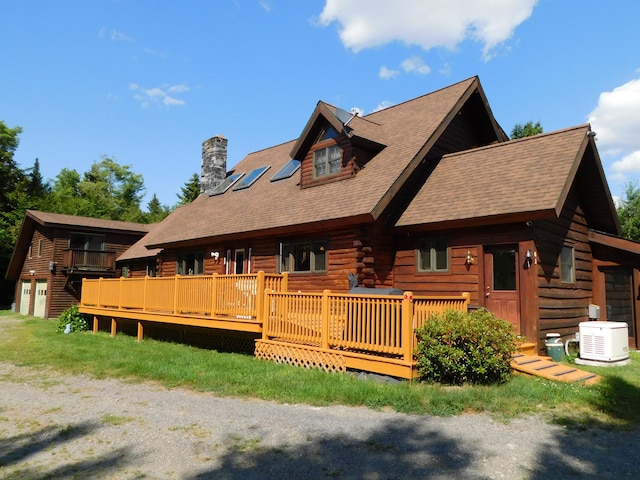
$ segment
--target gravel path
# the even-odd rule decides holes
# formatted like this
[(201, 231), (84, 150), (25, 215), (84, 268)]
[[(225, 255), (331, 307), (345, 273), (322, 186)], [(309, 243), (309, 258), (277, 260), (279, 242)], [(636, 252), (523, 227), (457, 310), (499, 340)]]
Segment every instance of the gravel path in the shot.
[(325, 407), (279, 404), (265, 401), (222, 398), (184, 390), (69, 375), (0, 363), (0, 479), (81, 479), (88, 478), (131, 479), (369, 479), (440, 478), (569, 479), (640, 478), (640, 431), (613, 432), (598, 430), (578, 431), (547, 424), (538, 417), (519, 418), (505, 425), (484, 415), (466, 415), (450, 418), (407, 415), (340, 406)]

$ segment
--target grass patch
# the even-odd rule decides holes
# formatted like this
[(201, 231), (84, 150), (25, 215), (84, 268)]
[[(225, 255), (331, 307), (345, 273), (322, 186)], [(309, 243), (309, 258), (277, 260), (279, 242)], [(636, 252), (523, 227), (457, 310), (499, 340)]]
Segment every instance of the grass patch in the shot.
[(387, 408), (404, 413), (446, 416), (468, 413), (485, 412), (503, 420), (526, 414), (541, 414), (558, 423), (579, 427), (596, 425), (612, 428), (640, 425), (640, 410), (628, 406), (640, 404), (640, 353), (632, 352), (631, 366), (600, 368), (584, 367), (601, 375), (604, 381), (590, 387), (516, 375), (504, 384), (496, 386), (468, 386), (450, 387), (417, 383), (386, 384), (359, 380), (352, 375), (332, 374), (262, 361), (247, 355), (224, 353), (149, 339), (139, 344), (133, 336), (117, 335), (114, 339), (106, 333), (81, 332), (68, 335), (57, 333), (55, 321), (26, 317), (17, 321), (4, 321), (0, 338), (0, 360), (19, 365), (41, 368), (45, 366), (67, 373), (92, 375), (98, 378), (113, 377), (132, 382), (155, 381), (169, 388), (180, 387), (222, 396), (258, 398), (286, 403), (302, 403), (321, 406), (338, 404), (379, 409)]
[(124, 424), (135, 420), (133, 417), (113, 415), (114, 414), (104, 414), (101, 418), (102, 423), (115, 426)]

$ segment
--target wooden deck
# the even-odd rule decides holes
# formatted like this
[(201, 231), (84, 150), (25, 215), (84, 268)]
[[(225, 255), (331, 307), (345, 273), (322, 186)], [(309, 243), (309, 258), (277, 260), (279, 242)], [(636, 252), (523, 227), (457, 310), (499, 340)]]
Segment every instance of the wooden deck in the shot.
[(152, 322), (260, 334), (255, 346), (256, 357), (272, 361), (333, 371), (360, 370), (411, 379), (417, 375), (413, 353), (416, 345), (415, 328), (423, 323), (431, 313), (452, 309), (467, 311), (470, 296), (414, 297), (411, 292), (391, 296), (337, 294), (327, 290), (321, 293), (287, 292), (288, 275), (270, 275), (261, 272), (251, 275), (226, 275), (124, 279), (84, 280), (79, 311), (94, 316), (93, 330), (97, 331), (100, 317), (111, 319), (111, 334), (115, 335), (121, 321), (137, 321), (137, 338), (143, 340), (145, 324)]

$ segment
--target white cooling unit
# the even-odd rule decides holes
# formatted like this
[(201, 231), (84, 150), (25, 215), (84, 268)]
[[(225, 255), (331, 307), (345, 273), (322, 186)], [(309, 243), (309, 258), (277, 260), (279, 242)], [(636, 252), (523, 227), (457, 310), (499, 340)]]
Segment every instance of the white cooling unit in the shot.
[(627, 359), (629, 358), (628, 338), (628, 325), (623, 322), (589, 321), (579, 323), (580, 339), (579, 346), (580, 354), (580, 359), (607, 362), (614, 362)]

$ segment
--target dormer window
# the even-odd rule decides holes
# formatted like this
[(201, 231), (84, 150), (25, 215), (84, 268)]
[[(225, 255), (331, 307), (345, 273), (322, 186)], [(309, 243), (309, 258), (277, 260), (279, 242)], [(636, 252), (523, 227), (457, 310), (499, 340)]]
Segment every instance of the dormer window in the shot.
[(314, 178), (322, 177), (341, 172), (342, 154), (341, 148), (337, 145), (333, 145), (314, 151)]

